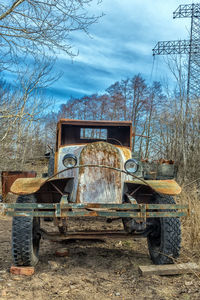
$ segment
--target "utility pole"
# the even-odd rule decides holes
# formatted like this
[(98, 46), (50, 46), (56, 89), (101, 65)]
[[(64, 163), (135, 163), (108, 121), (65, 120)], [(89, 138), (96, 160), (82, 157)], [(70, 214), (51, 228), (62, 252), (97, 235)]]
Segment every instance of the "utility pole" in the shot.
[(187, 5), (180, 5), (173, 14), (173, 18), (191, 18), (190, 40), (166, 41), (158, 42), (153, 51), (153, 55), (159, 55), (180, 54), (188, 54), (188, 67), (187, 90), (187, 96), (186, 111), (187, 113), (189, 98), (200, 98), (200, 3), (196, 4), (195, 3)]

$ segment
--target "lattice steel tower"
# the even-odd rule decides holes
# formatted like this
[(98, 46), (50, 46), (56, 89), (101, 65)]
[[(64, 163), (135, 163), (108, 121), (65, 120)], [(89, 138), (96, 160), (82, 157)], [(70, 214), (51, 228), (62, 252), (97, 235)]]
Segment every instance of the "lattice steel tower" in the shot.
[(191, 98), (196, 97), (200, 98), (200, 3), (196, 4), (180, 5), (177, 9), (173, 14), (173, 18), (191, 18), (190, 40), (166, 41), (158, 42), (153, 51), (153, 55), (183, 54), (188, 54), (188, 68), (187, 91), (187, 99)]

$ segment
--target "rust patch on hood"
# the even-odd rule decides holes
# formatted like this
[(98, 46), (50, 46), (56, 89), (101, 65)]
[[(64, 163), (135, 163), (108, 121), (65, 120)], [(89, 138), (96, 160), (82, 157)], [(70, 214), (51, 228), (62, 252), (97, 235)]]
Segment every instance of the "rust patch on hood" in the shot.
[[(86, 203), (121, 203), (122, 199), (122, 182), (121, 173), (113, 170), (101, 168), (93, 168), (91, 167), (85, 168), (84, 167), (79, 169), (79, 178), (77, 194), (77, 202)], [(105, 165), (117, 168), (122, 168), (122, 156), (118, 148), (111, 144), (104, 142), (96, 142), (88, 144), (84, 147), (80, 155), (80, 165), (94, 164), (99, 165)]]

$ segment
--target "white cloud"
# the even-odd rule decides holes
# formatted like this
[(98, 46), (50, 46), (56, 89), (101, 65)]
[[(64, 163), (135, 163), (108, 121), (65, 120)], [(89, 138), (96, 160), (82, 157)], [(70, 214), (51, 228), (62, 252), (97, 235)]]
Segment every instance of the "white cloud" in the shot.
[[(160, 0), (122, 0), (104, 0), (97, 8), (95, 5), (90, 8), (92, 12), (99, 14), (103, 11), (106, 15), (100, 19), (98, 23), (92, 26), (90, 30), (92, 38), (82, 33), (75, 32), (72, 42), (75, 48), (79, 50), (79, 55), (74, 60), (73, 65), (68, 57), (67, 59), (63, 54), (59, 54), (59, 60), (63, 62), (57, 64), (58, 68), (62, 68), (65, 74), (60, 82), (60, 86), (67, 82), (67, 89), (70, 95), (74, 90), (84, 94), (89, 93), (93, 93), (104, 90), (115, 81), (125, 77), (132, 76), (140, 72), (145, 77), (149, 79), (152, 67), (152, 49), (159, 40), (167, 40), (186, 39), (188, 35), (187, 29), (190, 25), (190, 19), (179, 19), (173, 20), (173, 11), (181, 4), (188, 4), (187, 0), (180, 1), (176, 0), (170, 0), (166, 1)], [(156, 57), (157, 63), (157, 70), (153, 73), (155, 77), (157, 81), (162, 75), (165, 68), (161, 62), (162, 60)], [(58, 82), (55, 86), (59, 86)]]

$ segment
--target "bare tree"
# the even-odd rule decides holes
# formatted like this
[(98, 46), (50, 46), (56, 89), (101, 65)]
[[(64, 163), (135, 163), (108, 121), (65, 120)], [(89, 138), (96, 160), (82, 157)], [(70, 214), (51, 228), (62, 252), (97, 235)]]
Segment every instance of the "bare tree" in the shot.
[(1, 128), (0, 133), (1, 163), (5, 163), (5, 159), (8, 148), (12, 153), (12, 159), (15, 161), (14, 168), (21, 169), (27, 157), (28, 150), (34, 148), (34, 144), (30, 143), (31, 134), (41, 121), (46, 109), (50, 109), (51, 104), (49, 99), (45, 101), (44, 92), (44, 88), (51, 84), (58, 77), (51, 75), (51, 70), (54, 62), (49, 60), (37, 61), (34, 62), (34, 68), (28, 66), (22, 73), (18, 72), (18, 77), (16, 83), (16, 87), (14, 84), (10, 87), (6, 89), (6, 85), (2, 86), (3, 95), (1, 98), (3, 102), (0, 111), (0, 122)]
[(167, 158), (176, 160), (179, 170), (179, 177), (181, 181), (185, 181), (189, 179), (194, 179), (200, 176), (200, 169), (197, 160), (200, 154), (200, 148), (199, 150), (200, 140), (199, 115), (200, 103), (198, 98), (188, 98), (186, 94), (187, 76), (184, 61), (181, 57), (173, 57), (168, 60), (168, 65), (172, 74), (175, 79), (175, 89), (169, 93), (164, 105), (156, 117), (157, 125), (157, 132), (156, 136), (157, 148), (159, 154), (165, 156)]
[(143, 133), (145, 133), (147, 137), (145, 145), (145, 149), (144, 156), (149, 158), (149, 154), (153, 151), (150, 149), (152, 145), (151, 141), (152, 141), (156, 133), (155, 122), (155, 115), (158, 114), (166, 102), (166, 95), (165, 97), (162, 91), (162, 87), (160, 82), (153, 82), (152, 86), (149, 87), (148, 97), (146, 103), (144, 104), (146, 113), (145, 112), (146, 118), (146, 119), (144, 123), (145, 125), (144, 127), (145, 129)]
[(97, 21), (99, 17), (89, 13), (88, 7), (93, 0), (22, 0), (9, 1), (0, 0), (0, 40), (2, 61), (5, 61), (6, 56), (15, 58), (23, 53), (30, 53), (34, 54), (38, 52), (42, 53), (53, 52), (60, 50), (71, 56), (75, 56), (72, 50), (71, 41), (72, 33), (77, 30), (87, 32), (89, 26)]

